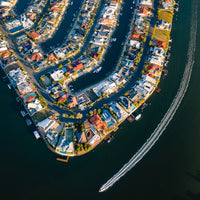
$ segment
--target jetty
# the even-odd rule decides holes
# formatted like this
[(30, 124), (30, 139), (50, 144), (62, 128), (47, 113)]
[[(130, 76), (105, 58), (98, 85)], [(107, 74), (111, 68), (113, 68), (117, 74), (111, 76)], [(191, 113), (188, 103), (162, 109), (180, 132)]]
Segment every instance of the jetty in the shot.
[(59, 161), (67, 163), (69, 159), (69, 155), (66, 159), (58, 158), (55, 159), (58, 161)]

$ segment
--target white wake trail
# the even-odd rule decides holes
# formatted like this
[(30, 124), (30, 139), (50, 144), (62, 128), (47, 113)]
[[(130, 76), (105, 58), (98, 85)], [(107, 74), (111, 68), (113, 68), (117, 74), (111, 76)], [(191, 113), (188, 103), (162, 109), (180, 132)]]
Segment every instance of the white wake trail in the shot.
[(189, 85), (190, 80), (192, 72), (192, 70), (194, 62), (194, 57), (196, 46), (197, 23), (197, 5), (196, 8), (192, 15), (190, 34), (190, 40), (187, 57), (188, 59), (182, 79), (178, 91), (169, 108), (166, 113), (157, 127), (148, 139), (143, 145), (123, 167), (111, 178), (103, 185), (101, 187), (99, 191), (102, 192), (106, 190), (112, 186), (122, 177), (136, 165), (148, 152), (154, 145), (163, 133), (170, 122), (173, 118), (177, 110), (178, 109), (185, 94)]

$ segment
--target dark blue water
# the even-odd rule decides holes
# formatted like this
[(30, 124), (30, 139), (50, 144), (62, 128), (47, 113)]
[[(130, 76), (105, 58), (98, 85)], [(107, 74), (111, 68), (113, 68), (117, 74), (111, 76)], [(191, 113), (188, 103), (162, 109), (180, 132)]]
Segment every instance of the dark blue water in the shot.
[(32, 1), (30, 0), (18, 0), (18, 1), (15, 6), (14, 9), (14, 10), (17, 15), (22, 15), (20, 14), (24, 13), (25, 9), (29, 6), (27, 5)]
[(79, 9), (82, 4), (83, 0), (74, 0), (73, 3), (73, 5), (69, 5), (69, 6), (66, 10), (62, 21), (61, 22), (59, 27), (58, 28), (57, 32), (48, 40), (44, 43), (41, 44), (42, 49), (46, 52), (49, 52), (51, 46), (60, 46), (64, 40), (65, 37), (67, 36), (71, 29), (70, 25), (73, 25), (74, 22), (72, 21), (75, 15), (75, 17), (76, 17), (78, 13)]
[[(190, 85), (183, 101), (174, 118), (165, 131), (159, 141), (140, 163), (107, 192), (99, 194), (98, 191), (99, 187), (119, 169), (137, 150), (152, 132), (156, 127), (167, 110), (177, 91), (187, 60), (187, 54), (189, 41), (190, 21), (192, 10), (192, 5), (199, 6), (200, 2), (197, 0), (182, 0), (177, 19), (175, 18), (172, 34), (173, 41), (170, 61), (168, 67), (168, 76), (159, 84), (162, 89), (161, 94), (153, 94), (149, 100), (152, 104), (143, 111), (142, 119), (136, 123), (129, 124), (127, 121), (121, 126), (114, 139), (110, 144), (104, 143), (100, 144), (94, 151), (84, 156), (70, 159), (68, 165), (55, 160), (56, 156), (46, 148), (42, 141), (36, 141), (32, 133), (27, 127), (19, 112), (14, 96), (3, 81), (0, 81), (0, 91), (2, 95), (0, 99), (1, 115), (0, 121), (1, 127), (1, 186), (0, 184), (2, 198), (8, 200), (15, 199), (19, 200), (46, 199), (92, 199), (107, 200), (114, 199), (119, 200), (123, 199), (150, 200), (200, 200), (200, 128), (199, 124), (200, 114), (200, 86), (199, 82), (200, 70), (199, 66), (200, 60), (200, 22), (198, 22), (198, 31), (195, 61)], [(198, 18), (200, 14), (198, 10)]]

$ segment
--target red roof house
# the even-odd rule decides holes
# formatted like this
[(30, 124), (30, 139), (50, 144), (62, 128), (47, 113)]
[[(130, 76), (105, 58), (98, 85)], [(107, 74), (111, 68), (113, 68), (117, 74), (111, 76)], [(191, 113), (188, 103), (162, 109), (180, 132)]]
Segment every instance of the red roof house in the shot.
[(90, 119), (91, 123), (95, 126), (97, 130), (101, 130), (106, 131), (108, 128), (106, 124), (101, 118), (98, 114), (94, 114), (92, 118)]

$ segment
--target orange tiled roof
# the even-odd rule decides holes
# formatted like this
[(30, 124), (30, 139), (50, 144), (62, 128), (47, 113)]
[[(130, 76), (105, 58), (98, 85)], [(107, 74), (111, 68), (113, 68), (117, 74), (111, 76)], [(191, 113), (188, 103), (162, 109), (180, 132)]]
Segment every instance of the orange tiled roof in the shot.
[(29, 36), (34, 39), (38, 39), (41, 35), (38, 33), (34, 31), (32, 32), (31, 33), (30, 31)]
[(90, 119), (92, 123), (96, 128), (97, 130), (101, 130), (106, 131), (108, 128), (106, 124), (101, 118), (98, 114), (94, 114), (92, 118)]
[(47, 61), (54, 62), (55, 61), (56, 63), (57, 59), (53, 53), (52, 53), (50, 54), (49, 54), (47, 58), (49, 60)]
[(34, 60), (38, 61), (41, 57), (42, 59), (42, 55), (40, 53), (36, 53), (32, 55), (31, 55), (30, 59), (33, 61)]
[(140, 9), (139, 13), (142, 14), (147, 15), (148, 13), (149, 12), (145, 9)]

